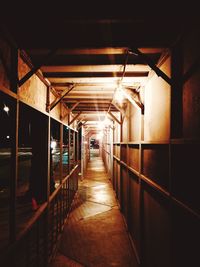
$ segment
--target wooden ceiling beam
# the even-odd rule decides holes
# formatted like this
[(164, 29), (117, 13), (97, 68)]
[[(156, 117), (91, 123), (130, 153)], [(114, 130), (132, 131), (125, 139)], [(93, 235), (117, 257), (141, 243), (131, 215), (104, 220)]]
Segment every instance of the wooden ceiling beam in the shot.
[(112, 118), (113, 119), (119, 124), (121, 125), (122, 124), (121, 121), (120, 121), (112, 114), (113, 113), (109, 111), (108, 113)]
[(56, 98), (50, 105), (49, 109), (51, 110), (66, 96), (72, 89), (73, 91), (73, 89), (75, 85), (72, 84), (70, 87), (65, 89), (60, 96), (61, 97)]
[[(44, 58), (40, 55), (36, 55), (32, 56), (32, 59), (34, 63), (38, 64), (38, 62), (40, 62), (44, 64), (40, 66), (48, 66), (57, 65), (61, 66), (70, 65), (74, 65), (78, 66), (83, 65), (102, 65), (119, 64), (123, 65), (124, 61), (124, 54), (114, 54), (110, 55), (104, 54), (99, 55), (98, 53), (97, 55), (91, 54), (87, 54), (67, 55), (60, 55), (56, 54), (53, 61), (46, 62), (41, 59)], [(139, 64), (143, 64), (145, 63), (143, 59), (143, 57), (138, 56), (134, 54), (130, 54), (129, 61), (128, 59), (128, 64), (135, 64), (133, 65)], [(160, 53), (157, 53), (153, 54), (144, 54), (146, 55), (156, 64), (160, 56)]]
[[(122, 77), (123, 73), (124, 72), (89, 72), (85, 71), (87, 72), (43, 72), (43, 75), (47, 78), (70, 78), (70, 77), (74, 78), (79, 77), (86, 78), (90, 77), (94, 78), (113, 77)], [(136, 71), (134, 72), (126, 72), (124, 75), (124, 77), (147, 77), (149, 72), (143, 71)]]
[[(82, 55), (86, 54), (86, 55), (90, 54), (97, 55), (106, 54), (110, 55), (115, 54), (124, 54), (128, 47), (104, 47), (100, 48), (84, 48), (58, 49), (58, 50), (57, 54), (62, 55)], [(141, 47), (139, 48), (142, 53), (150, 53), (148, 54), (161, 53), (165, 49), (161, 47), (149, 48), (143, 48)], [(40, 55), (47, 54), (49, 50), (45, 49), (29, 49), (29, 54), (33, 56), (36, 55)]]
[(42, 65), (47, 64), (52, 57), (56, 54), (57, 49), (55, 49), (51, 50), (46, 56), (44, 56), (41, 58), (40, 59), (34, 67), (18, 81), (18, 86), (20, 87), (30, 78), (40, 69)]
[(78, 118), (81, 114), (83, 112), (80, 112), (77, 114), (76, 115), (69, 123), (69, 127), (77, 118), (78, 120)]
[(138, 49), (134, 47), (133, 47), (129, 50), (132, 51), (134, 53), (138, 54), (139, 57), (143, 59), (143, 61), (151, 67), (155, 72), (158, 76), (159, 77), (160, 77), (164, 80), (170, 85), (172, 84), (171, 78), (168, 77), (162, 70), (157, 67), (156, 62), (153, 61), (148, 55), (143, 53)]
[[(91, 82), (76, 82), (76, 87), (82, 86), (81, 87), (87, 86), (86, 87), (88, 86), (93, 87), (98, 87), (102, 86), (108, 88), (106, 87), (112, 88), (116, 88), (116, 84), (111, 83), (109, 84), (105, 84), (104, 82), (100, 82), (96, 83), (89, 81)], [(51, 82), (51, 85), (59, 89), (60, 88), (64, 88), (62, 87), (67, 88), (65, 87), (69, 85), (69, 83), (65, 81), (57, 81), (55, 82)], [(136, 84), (134, 85), (138, 86), (138, 82), (134, 82), (133, 85)], [(126, 84), (126, 82), (122, 82), (122, 84)]]
[[(76, 66), (72, 65), (60, 66), (59, 65), (45, 66), (41, 67), (41, 71), (45, 73), (46, 72), (90, 72), (118, 72), (122, 71), (123, 67), (121, 64), (112, 64), (108, 65), (82, 65)], [(139, 64), (135, 65), (131, 64), (127, 64), (126, 69), (127, 72), (132, 72), (137, 71), (135, 72), (144, 71), (150, 71), (151, 69), (148, 65), (144, 64)]]

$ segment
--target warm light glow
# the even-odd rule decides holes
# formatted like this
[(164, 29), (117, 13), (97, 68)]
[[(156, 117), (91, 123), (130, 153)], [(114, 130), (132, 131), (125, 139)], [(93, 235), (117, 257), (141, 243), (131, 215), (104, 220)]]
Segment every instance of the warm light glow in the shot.
[(97, 126), (101, 131), (104, 127), (105, 126), (104, 121), (99, 121)]
[(108, 195), (103, 191), (105, 190), (101, 190), (101, 191), (98, 192), (98, 190), (95, 194), (95, 200), (98, 202), (106, 202), (108, 199)]
[(97, 134), (96, 138), (99, 140), (101, 140), (103, 136), (103, 131), (101, 131)]
[(8, 114), (9, 110), (9, 107), (5, 105), (4, 106), (3, 110)]
[(109, 126), (111, 121), (106, 117), (104, 121), (104, 125), (107, 126)]
[(8, 135), (5, 137), (8, 139), (11, 137)]
[(56, 148), (56, 143), (57, 145), (56, 141), (51, 141), (51, 148), (54, 149)]
[(124, 99), (124, 96), (123, 91), (121, 87), (118, 87), (114, 96), (114, 99), (121, 104)]
[(130, 95), (123, 90), (122, 89), (124, 96), (125, 97), (126, 97), (132, 105), (134, 105), (139, 111), (140, 109), (140, 108), (135, 102)]

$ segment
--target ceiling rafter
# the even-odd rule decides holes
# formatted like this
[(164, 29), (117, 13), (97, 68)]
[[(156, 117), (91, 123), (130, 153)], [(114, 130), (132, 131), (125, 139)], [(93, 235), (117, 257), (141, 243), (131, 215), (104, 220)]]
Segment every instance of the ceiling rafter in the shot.
[(82, 114), (81, 110), (79, 113), (75, 115), (73, 119), (70, 121), (69, 122), (69, 127), (76, 119), (77, 121), (78, 117)]
[(171, 78), (168, 77), (161, 69), (156, 66), (156, 65), (149, 56), (143, 53), (138, 49), (134, 47), (131, 47), (129, 51), (137, 54), (139, 56), (153, 69), (158, 76), (159, 77), (160, 77), (164, 80), (170, 85), (172, 84)]
[(47, 64), (48, 61), (56, 54), (57, 48), (52, 50), (45, 56), (45, 57), (41, 59), (39, 63), (34, 66), (33, 67), (33, 68), (18, 81), (18, 86), (20, 87), (30, 78), (43, 66), (41, 65)]
[(50, 104), (48, 108), (51, 110), (66, 96), (71, 90), (74, 90), (72, 89), (76, 86), (73, 84), (71, 85), (63, 91), (61, 95), (59, 96), (61, 97), (58, 97)]
[(119, 124), (121, 125), (123, 123), (117, 119), (112, 113), (111, 111), (108, 111), (108, 113), (112, 118), (113, 119)]

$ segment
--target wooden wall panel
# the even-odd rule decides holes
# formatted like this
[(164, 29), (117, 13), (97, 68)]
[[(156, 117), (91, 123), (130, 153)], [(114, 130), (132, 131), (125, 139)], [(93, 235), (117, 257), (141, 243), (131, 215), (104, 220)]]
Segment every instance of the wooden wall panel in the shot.
[(122, 142), (128, 142), (129, 136), (129, 131), (128, 128), (129, 130), (128, 126), (129, 120), (127, 119), (129, 119), (127, 115), (124, 119), (122, 126)]
[(129, 160), (128, 164), (129, 166), (137, 171), (139, 171), (139, 145), (129, 145), (128, 148)]
[(113, 160), (113, 173), (112, 180), (113, 188), (116, 192), (117, 186), (116, 187), (117, 178), (117, 161), (115, 160)]
[[(19, 99), (28, 104), (38, 109), (43, 112), (46, 112), (46, 95), (47, 91), (46, 87), (42, 81), (35, 75), (34, 75), (24, 83), (18, 90)], [(25, 74), (29, 72), (30, 68), (26, 65), (20, 57), (18, 57), (18, 63), (19, 61), (18, 67), (19, 79), (21, 79)]]
[(169, 189), (169, 150), (168, 145), (146, 145), (148, 146), (143, 145), (142, 148), (143, 159), (142, 166), (142, 174), (149, 178), (165, 189)]
[[(116, 122), (114, 122), (114, 140), (112, 141), (116, 142), (120, 142), (120, 137), (121, 139), (120, 134), (120, 125)], [(113, 113), (117, 119), (118, 118), (120, 121), (120, 116), (119, 112), (113, 112)]]
[(114, 155), (118, 158), (120, 158), (120, 145), (119, 144), (115, 144), (114, 147)]
[[(161, 77), (157, 77), (155, 74), (150, 80), (145, 88), (145, 101), (144, 106), (145, 104), (144, 119), (144, 141), (158, 141), (169, 140), (170, 136), (170, 87)], [(169, 75), (170, 73), (170, 58), (159, 68)]]
[(191, 30), (186, 31), (188, 32), (184, 34), (186, 35), (185, 36), (182, 41), (183, 55), (183, 72), (185, 73), (189, 71), (193, 65), (193, 64), (199, 60), (200, 52), (199, 48), (200, 46), (200, 36), (199, 25), (196, 25), (196, 29), (194, 25), (192, 32)]
[(176, 267), (179, 266), (183, 267), (194, 266), (200, 266), (199, 247), (200, 249), (200, 224), (198, 218), (192, 216), (182, 208), (174, 205), (173, 207), (172, 220), (172, 243), (171, 247), (172, 255), (172, 267)]
[(178, 199), (191, 207), (191, 208), (200, 212), (200, 204), (199, 181), (199, 159), (198, 155), (200, 150), (200, 144), (174, 144), (171, 149), (172, 153), (172, 164), (171, 162), (172, 168), (172, 194)]
[(126, 164), (127, 162), (127, 145), (125, 144), (121, 144), (120, 148), (121, 150), (121, 158), (120, 156), (121, 161), (125, 162)]
[(135, 246), (137, 251), (138, 255), (140, 255), (140, 192), (139, 181), (138, 177), (134, 174), (130, 172), (129, 173), (129, 211), (128, 209), (129, 219), (128, 224), (130, 233)]
[(122, 179), (120, 170), (121, 168), (120, 164), (121, 163), (117, 162), (117, 185), (116, 183), (117, 189), (117, 197), (119, 201), (120, 206), (121, 204), (121, 190), (122, 192), (121, 183)]
[(169, 208), (166, 200), (162, 198), (162, 196), (155, 192), (146, 185), (143, 185), (143, 211), (142, 209), (143, 215), (143, 241), (142, 239), (143, 245), (143, 261), (145, 267), (159, 266), (166, 267), (171, 267), (171, 261), (170, 254), (171, 256), (170, 245), (170, 219)]
[[(8, 68), (10, 68), (11, 56), (11, 50), (6, 41), (1, 38), (1, 35), (0, 37), (0, 50), (3, 56), (3, 60), (4, 60)], [(0, 86), (2, 86), (6, 88), (6, 89), (10, 89), (10, 85), (9, 78), (6, 72), (5, 67), (2, 62), (2, 60), (0, 57)]]
[(200, 134), (200, 92), (199, 88), (200, 80), (200, 70), (198, 70), (192, 76), (192, 77), (187, 80), (184, 85), (183, 90), (183, 137), (186, 138), (199, 138)]
[(126, 221), (127, 223), (128, 219), (128, 179), (129, 181), (128, 176), (127, 169), (122, 166), (121, 169), (121, 209), (123, 214), (124, 214)]
[(136, 108), (132, 105), (130, 105), (130, 110), (129, 127), (129, 132), (130, 130), (129, 137), (130, 135), (129, 141), (137, 141), (141, 139), (141, 111)]

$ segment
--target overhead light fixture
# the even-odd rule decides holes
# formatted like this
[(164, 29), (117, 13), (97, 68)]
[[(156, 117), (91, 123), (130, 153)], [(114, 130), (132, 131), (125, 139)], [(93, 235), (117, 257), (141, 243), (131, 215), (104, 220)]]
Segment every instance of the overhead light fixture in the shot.
[(51, 141), (51, 149), (55, 149), (57, 144), (56, 141)]

